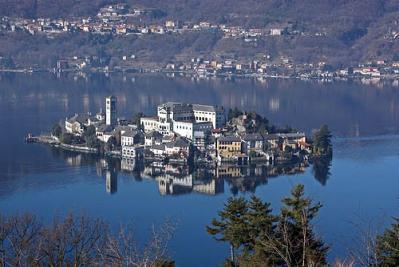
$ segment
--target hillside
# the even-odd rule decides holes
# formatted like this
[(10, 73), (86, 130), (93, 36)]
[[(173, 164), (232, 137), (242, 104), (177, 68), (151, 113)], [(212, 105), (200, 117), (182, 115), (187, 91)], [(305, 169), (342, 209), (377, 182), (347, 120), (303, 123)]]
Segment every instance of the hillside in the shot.
[[(127, 2), (131, 7), (153, 8), (162, 11), (161, 16), (140, 18), (140, 22), (156, 23), (161, 24), (170, 19), (187, 22), (197, 23), (201, 21), (208, 21), (214, 23), (256, 28), (270, 28), (276, 26), (288, 26), (304, 34), (288, 36), (283, 38), (260, 38), (256, 44), (249, 44), (237, 39), (224, 39), (219, 32), (195, 33), (180, 37), (168, 36), (129, 37), (127, 38), (115, 37), (99, 43), (94, 38), (78, 36), (64, 37), (53, 40), (39, 40), (38, 36), (15, 35), (2, 37), (0, 41), (0, 56), (15, 56), (18, 62), (23, 62), (17, 58), (28, 58), (34, 55), (40, 56), (39, 62), (49, 62), (64, 56), (96, 54), (99, 48), (114, 56), (124, 55), (128, 52), (142, 55), (142, 61), (165, 62), (178, 58), (205, 55), (234, 55), (234, 57), (252, 57), (260, 53), (267, 53), (274, 57), (285, 56), (292, 58), (296, 62), (309, 62), (326, 61), (332, 65), (350, 64), (374, 59), (399, 60), (399, 40), (391, 38), (392, 32), (399, 31), (399, 2), (395, 0), (250, 0), (241, 1), (221, 0), (128, 0), (124, 1), (102, 0), (23, 0), (19, 1), (9, 0), (0, 0), (0, 16), (36, 18), (46, 17), (53, 18), (62, 18), (95, 16), (101, 6), (111, 3)], [(59, 46), (65, 46), (62, 50)]]

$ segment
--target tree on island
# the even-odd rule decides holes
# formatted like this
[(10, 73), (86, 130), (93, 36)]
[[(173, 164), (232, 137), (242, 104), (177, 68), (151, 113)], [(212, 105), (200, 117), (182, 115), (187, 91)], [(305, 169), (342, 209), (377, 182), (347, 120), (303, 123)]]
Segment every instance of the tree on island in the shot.
[(74, 139), (75, 139), (73, 135), (69, 133), (63, 133), (60, 138), (61, 143), (68, 144), (72, 144), (74, 143)]
[(111, 136), (106, 143), (105, 148), (106, 151), (112, 151), (116, 149), (118, 145), (118, 144), (117, 140), (115, 136)]
[(332, 155), (332, 143), (331, 141), (332, 135), (327, 125), (322, 125), (320, 129), (315, 131), (313, 134), (313, 151), (316, 156), (327, 156), (331, 157)]
[(234, 118), (236, 118), (244, 114), (243, 113), (243, 112), (236, 107), (233, 109), (229, 109), (228, 114), (228, 121), (230, 121)]
[(266, 118), (255, 112), (244, 112), (235, 107), (234, 109), (230, 109), (228, 113), (228, 121), (231, 126), (235, 126), (239, 125), (243, 127), (245, 127), (245, 132), (250, 133), (258, 133), (265, 134), (269, 133), (271, 128), (269, 124), (269, 120)]
[(142, 129), (141, 124), (141, 118), (145, 115), (141, 112), (137, 112), (136, 114), (135, 112), (132, 118), (133, 123), (137, 126), (138, 129)]
[(95, 148), (99, 149), (101, 147), (101, 143), (98, 139), (96, 135), (96, 130), (94, 126), (93, 125), (89, 125), (85, 130), (83, 134), (84, 139), (87, 146), (91, 148)]
[(58, 124), (54, 124), (52, 128), (52, 132), (51, 130), (52, 135), (58, 138), (60, 138), (62, 134), (62, 126), (61, 128), (60, 124), (56, 123)]

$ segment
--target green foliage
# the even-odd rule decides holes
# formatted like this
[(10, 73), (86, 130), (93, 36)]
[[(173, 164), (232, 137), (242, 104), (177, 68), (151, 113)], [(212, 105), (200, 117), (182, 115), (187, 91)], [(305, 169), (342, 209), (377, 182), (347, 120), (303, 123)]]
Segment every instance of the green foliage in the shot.
[(60, 141), (65, 144), (72, 144), (74, 140), (75, 139), (73, 135), (69, 133), (63, 133), (61, 137)]
[(243, 122), (243, 126), (245, 126), (246, 132), (251, 133), (258, 133), (265, 134), (269, 133), (272, 127), (273, 127), (274, 130), (274, 126), (270, 126), (269, 124), (269, 120), (265, 117), (262, 116), (255, 112), (244, 112), (235, 107), (234, 109), (229, 109), (228, 114), (228, 120), (233, 124), (234, 120), (245, 114), (246, 118)]
[(388, 229), (385, 230), (383, 234), (377, 237), (377, 244), (376, 249), (378, 266), (385, 267), (390, 267), (399, 266), (399, 219), (395, 219), (395, 223)]
[(246, 227), (246, 216), (248, 209), (247, 204), (244, 198), (240, 197), (238, 198), (234, 198), (230, 197), (225, 205), (223, 210), (219, 212), (219, 219), (213, 219), (211, 223), (213, 225), (207, 227), (207, 232), (215, 237), (216, 240), (221, 241), (226, 241), (230, 243), (234, 248), (239, 248), (243, 244), (247, 242), (248, 238), (248, 233)]
[(145, 115), (141, 112), (137, 112), (139, 113), (135, 113), (134, 112), (133, 117), (132, 119), (134, 124), (137, 125), (138, 129), (141, 129), (142, 125), (141, 124), (141, 120), (140, 122), (141, 118)]
[(262, 116), (255, 112), (251, 112), (247, 114), (248, 121), (249, 120), (250, 120), (254, 122), (254, 125), (253, 123), (251, 128), (250, 126), (249, 132), (258, 132), (264, 134), (268, 133), (269, 129), (269, 122), (267, 118)]
[(108, 140), (105, 146), (105, 150), (108, 151), (112, 151), (116, 149), (118, 145), (117, 140), (115, 136), (111, 136)]
[(304, 196), (304, 185), (297, 185), (291, 192), (291, 196), (283, 199), (283, 206), (281, 210), (280, 220), (277, 229), (277, 238), (281, 247), (280, 251), (287, 251), (284, 257), (290, 261), (291, 266), (313, 266), (326, 265), (326, 256), (328, 249), (321, 240), (314, 236), (312, 228), (311, 222), (317, 215), (322, 205), (319, 203), (313, 204), (313, 201), (309, 198)]
[(93, 125), (89, 125), (91, 126), (88, 126), (85, 130), (83, 134), (85, 138), (89, 137), (97, 135), (96, 134), (96, 130), (94, 126)]
[[(212, 225), (207, 227), (208, 233), (214, 236), (216, 240), (229, 242), (235, 249), (243, 247), (242, 252), (238, 258), (239, 266), (326, 266), (326, 256), (328, 249), (321, 240), (314, 235), (312, 227), (312, 220), (317, 216), (319, 209), (323, 206), (319, 203), (314, 204), (310, 198), (304, 196), (304, 185), (299, 185), (293, 188), (290, 196), (283, 199), (283, 206), (278, 216), (273, 215), (270, 207), (270, 203), (264, 203), (258, 198), (254, 196), (248, 201), (243, 198), (229, 198), (222, 211), (219, 212), (219, 219), (212, 219)], [(234, 261), (226, 261), (227, 266), (234, 266)]]
[(228, 114), (228, 120), (230, 121), (234, 118), (236, 118), (244, 114), (243, 113), (243, 112), (236, 107), (233, 109), (229, 109)]
[(274, 132), (283, 133), (294, 133), (298, 132), (298, 130), (288, 125), (285, 126), (281, 128), (275, 129)]
[(263, 203), (257, 196), (253, 195), (250, 200), (248, 204), (248, 210), (246, 214), (247, 231), (248, 231), (249, 238), (247, 247), (251, 250), (255, 249), (258, 239), (265, 235), (272, 235), (275, 227), (274, 224), (277, 220), (277, 217), (271, 214), (272, 211), (270, 203)]
[(96, 130), (94, 126), (93, 125), (89, 125), (85, 130), (83, 134), (84, 139), (87, 146), (93, 148), (97, 148), (97, 149), (101, 147), (101, 141), (99, 140), (98, 139), (96, 135)]
[(62, 130), (61, 126), (57, 123), (58, 124), (54, 124), (52, 128), (52, 135), (57, 137), (60, 138), (62, 134)]
[[(326, 61), (350, 63), (364, 61), (365, 57), (393, 59), (399, 48), (386, 39), (389, 29), (395, 29), (394, 19), (399, 9), (396, 0), (310, 1), (284, 1), (272, 0), (268, 1), (258, 0), (245, 1), (179, 0), (156, 0), (150, 1), (140, 0), (134, 1), (126, 1), (131, 7), (138, 6), (150, 8), (151, 12), (137, 18), (128, 18), (127, 23), (151, 25), (155, 24), (162, 25), (166, 18), (195, 23), (206, 21), (228, 25), (240, 25), (247, 28), (269, 28), (275, 25), (286, 25), (282, 38), (259, 38), (255, 45), (242, 45), (243, 40), (222, 38), (221, 32), (201, 31), (201, 33), (185, 33), (176, 38), (172, 34), (160, 36), (154, 34), (137, 38), (137, 36), (114, 36), (112, 40), (108, 35), (92, 34), (92, 39), (86, 38), (76, 38), (72, 35), (56, 36), (52, 39), (39, 37), (21, 33), (5, 34), (1, 39), (0, 52), (4, 55), (12, 55), (17, 65), (35, 62), (44, 66), (53, 55), (62, 58), (76, 55), (81, 56), (94, 53), (99, 46), (105, 46), (113, 59), (120, 57), (122, 53), (128, 54), (132, 53), (145, 55), (146, 59), (156, 62), (165, 62), (178, 56), (184, 51), (183, 56), (188, 55), (193, 57), (211, 55), (219, 56), (232, 55), (239, 57), (253, 56), (259, 53), (268, 53), (274, 55), (285, 55), (291, 57), (296, 61), (318, 62), (322, 59)], [(64, 0), (18, 1), (0, 0), (0, 15), (14, 17), (47, 18), (94, 17), (103, 5), (116, 1), (108, 0)], [(325, 36), (313, 36), (318, 32), (325, 33)], [(354, 54), (352, 47), (357, 47)]]
[(320, 156), (327, 156), (331, 157), (332, 155), (332, 144), (331, 140), (332, 136), (330, 131), (327, 125), (322, 125), (320, 129), (314, 132), (313, 137), (313, 151), (315, 155)]

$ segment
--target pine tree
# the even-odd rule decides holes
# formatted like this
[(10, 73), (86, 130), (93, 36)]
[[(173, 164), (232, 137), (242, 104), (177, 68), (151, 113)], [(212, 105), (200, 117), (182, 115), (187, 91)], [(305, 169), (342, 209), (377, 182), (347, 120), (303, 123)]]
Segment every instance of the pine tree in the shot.
[(230, 197), (224, 207), (224, 209), (218, 213), (220, 219), (212, 219), (211, 226), (207, 226), (207, 232), (212, 235), (213, 235), (216, 240), (221, 241), (226, 241), (230, 243), (231, 249), (231, 258), (232, 262), (235, 262), (235, 250), (237, 249), (247, 242), (248, 238), (248, 234), (246, 220), (246, 215), (248, 210), (247, 203), (243, 197), (235, 198)]
[(331, 140), (332, 136), (330, 131), (327, 125), (322, 125), (320, 129), (313, 134), (313, 142), (314, 152), (316, 155), (325, 156), (332, 156), (332, 145)]
[(304, 185), (298, 185), (291, 191), (291, 196), (283, 199), (283, 206), (281, 210), (280, 220), (277, 229), (277, 240), (276, 244), (279, 248), (280, 255), (288, 266), (321, 266), (326, 265), (326, 256), (328, 249), (321, 240), (314, 236), (311, 222), (317, 215), (319, 210), (322, 206), (320, 203), (314, 204), (312, 200), (304, 196)]
[(395, 222), (389, 229), (385, 230), (383, 234), (377, 237), (377, 244), (376, 248), (378, 265), (382, 267), (399, 266), (399, 219), (395, 219)]
[(250, 200), (248, 204), (248, 211), (246, 215), (246, 220), (248, 224), (248, 235), (249, 239), (247, 243), (247, 247), (249, 250), (253, 250), (256, 244), (258, 239), (265, 234), (272, 234), (274, 229), (274, 225), (273, 225), (276, 221), (276, 217), (270, 213), (272, 212), (270, 203), (263, 203), (261, 199), (253, 195)]
[(274, 266), (277, 260), (272, 251), (266, 247), (262, 246), (262, 240), (269, 238), (274, 238), (275, 223), (277, 222), (277, 217), (272, 214), (271, 204), (262, 202), (258, 197), (252, 196), (248, 204), (247, 220), (248, 226), (248, 240), (243, 254), (240, 260), (240, 266)]

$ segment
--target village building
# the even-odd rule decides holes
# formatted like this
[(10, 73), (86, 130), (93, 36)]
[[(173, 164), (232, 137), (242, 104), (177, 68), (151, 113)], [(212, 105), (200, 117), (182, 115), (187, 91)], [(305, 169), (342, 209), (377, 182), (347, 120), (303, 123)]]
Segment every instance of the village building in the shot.
[(132, 146), (138, 144), (144, 143), (144, 135), (139, 132), (141, 131), (131, 130), (126, 130), (128, 131), (123, 131), (121, 135), (121, 143), (122, 147), (125, 146)]
[(149, 146), (158, 145), (162, 144), (162, 140), (163, 136), (162, 134), (156, 131), (151, 131), (153, 132), (145, 133), (145, 146)]
[(96, 129), (96, 135), (99, 140), (103, 142), (107, 142), (110, 136), (108, 133), (111, 133), (113, 129), (112, 126), (104, 124), (97, 126)]
[(223, 136), (217, 139), (217, 150), (218, 156), (222, 157), (223, 158), (233, 158), (241, 154), (242, 152), (242, 145), (241, 138), (236, 136)]
[(165, 144), (154, 144), (149, 148), (150, 152), (152, 152), (155, 157), (162, 157), (166, 155), (165, 148)]
[(222, 127), (224, 124), (224, 110), (222, 107), (218, 107), (193, 104), (195, 105), (173, 102), (168, 102), (158, 106), (157, 111), (157, 117), (143, 117), (140, 122), (142, 125), (146, 133), (153, 131), (157, 131), (164, 135), (174, 133), (187, 138), (192, 141), (196, 131), (208, 134), (213, 129), (217, 127)]
[(142, 146), (138, 146), (128, 145), (126, 146), (122, 146), (122, 158), (133, 159), (142, 158), (144, 154), (144, 147)]
[(77, 135), (82, 135), (87, 127), (91, 125), (96, 126), (102, 122), (97, 119), (97, 117), (93, 116), (92, 117), (90, 113), (86, 113), (82, 114), (76, 114), (70, 118), (66, 118), (65, 121), (64, 125), (66, 132)]
[(246, 134), (242, 137), (243, 145), (243, 151), (244, 153), (248, 153), (251, 151), (262, 151), (264, 148), (264, 137), (259, 133), (255, 133), (251, 134)]
[(186, 157), (189, 157), (190, 153), (190, 143), (186, 140), (182, 138), (177, 138), (177, 139), (171, 142), (165, 144), (165, 153), (170, 156), (173, 155), (182, 155)]

